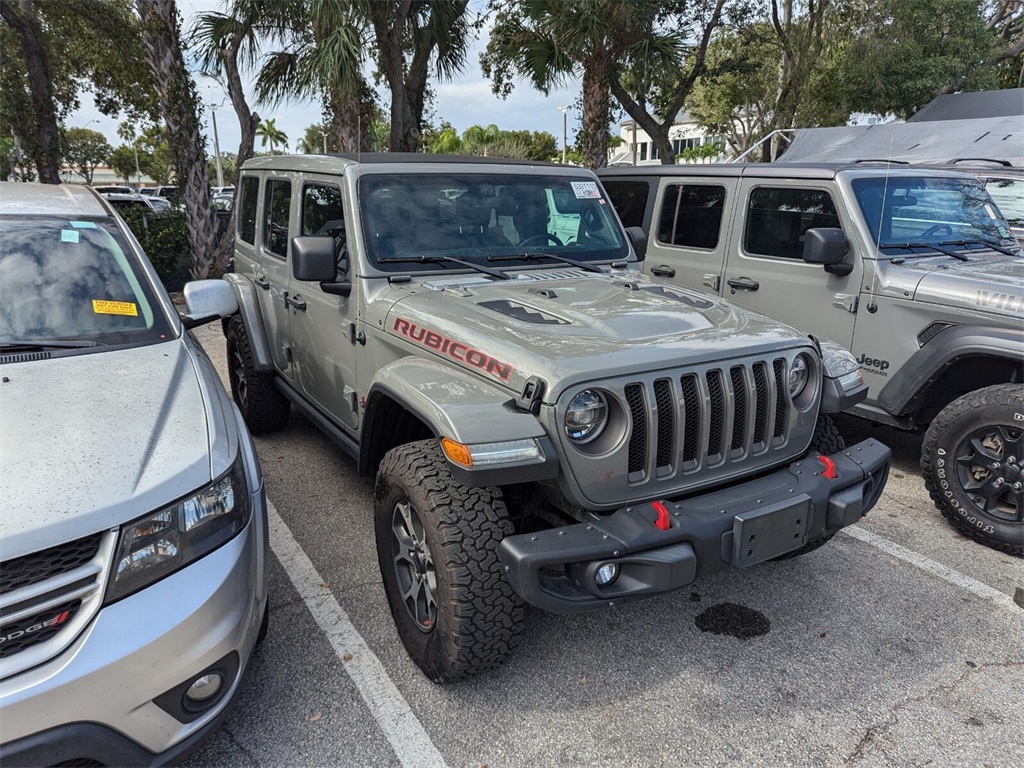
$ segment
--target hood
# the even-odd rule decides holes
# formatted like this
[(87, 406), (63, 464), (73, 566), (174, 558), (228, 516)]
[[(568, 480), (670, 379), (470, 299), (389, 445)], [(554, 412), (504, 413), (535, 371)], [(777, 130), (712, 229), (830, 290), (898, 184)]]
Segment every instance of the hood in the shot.
[(1, 365), (0, 406), (0, 538), (4, 560), (124, 524), (184, 496), (211, 481), (210, 430), (207, 407), (194, 362), (184, 342), (180, 339), (142, 347)]
[(921, 274), (914, 297), (915, 301), (959, 307), (1019, 319), (1024, 313), (1024, 258), (1006, 258), (983, 262), (965, 262), (943, 263), (941, 267), (921, 267)]
[(677, 287), (650, 282), (637, 272), (620, 272), (613, 275), (586, 274), (578, 270), (525, 272), (516, 280), (475, 282), (435, 281), (412, 287), (391, 306), (384, 325), (388, 332), (519, 393), (528, 377), (538, 375), (547, 381), (549, 395), (571, 384), (637, 372), (667, 369), (809, 344), (806, 334), (716, 298)]

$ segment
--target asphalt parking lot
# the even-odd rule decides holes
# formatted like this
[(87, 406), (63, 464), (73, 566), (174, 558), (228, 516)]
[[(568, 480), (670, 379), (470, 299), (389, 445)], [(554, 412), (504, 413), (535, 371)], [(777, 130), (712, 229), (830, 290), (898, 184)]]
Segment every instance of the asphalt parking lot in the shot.
[[(285, 431), (257, 439), (272, 508), (271, 634), (252, 662), (235, 707), (225, 724), (186, 765), (505, 766), (815, 765), (822, 766), (1021, 765), (1024, 742), (1024, 561), (979, 545), (953, 532), (930, 502), (916, 468), (921, 439), (850, 419), (841, 424), (849, 441), (875, 436), (894, 449), (893, 472), (879, 505), (858, 525), (804, 558), (716, 574), (683, 591), (610, 611), (565, 617), (530, 608), (521, 647), (500, 670), (453, 686), (434, 686), (408, 659), (393, 627), (379, 578), (372, 526), (372, 481), (357, 477), (353, 463), (295, 411)], [(225, 376), (223, 340), (217, 323), (195, 332)]]

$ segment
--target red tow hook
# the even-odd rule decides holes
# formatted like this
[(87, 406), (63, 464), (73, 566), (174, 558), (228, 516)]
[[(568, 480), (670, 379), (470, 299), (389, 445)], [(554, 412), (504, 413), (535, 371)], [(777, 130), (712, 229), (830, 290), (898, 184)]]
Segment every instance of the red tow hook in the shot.
[(835, 462), (829, 457), (820, 454), (817, 459), (823, 464), (825, 468), (822, 474), (827, 479), (837, 479), (838, 474)]
[(656, 501), (651, 504), (657, 514), (657, 518), (654, 523), (657, 528), (663, 531), (668, 531), (671, 527), (671, 523), (667, 507), (661, 501)]

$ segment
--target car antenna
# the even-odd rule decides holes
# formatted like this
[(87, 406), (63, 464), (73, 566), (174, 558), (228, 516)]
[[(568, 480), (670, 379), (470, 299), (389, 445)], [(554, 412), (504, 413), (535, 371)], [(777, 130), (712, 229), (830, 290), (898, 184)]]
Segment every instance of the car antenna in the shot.
[[(876, 254), (879, 252), (883, 222), (884, 222), (886, 201), (888, 190), (889, 177), (892, 165), (891, 164), (893, 141), (892, 133), (890, 131), (890, 142), (888, 154), (888, 161), (885, 168), (883, 191), (876, 231), (875, 240), (875, 250)], [(872, 279), (866, 308), (869, 313), (874, 314), (878, 308), (875, 299), (875, 294), (879, 277), (876, 270), (875, 278)]]

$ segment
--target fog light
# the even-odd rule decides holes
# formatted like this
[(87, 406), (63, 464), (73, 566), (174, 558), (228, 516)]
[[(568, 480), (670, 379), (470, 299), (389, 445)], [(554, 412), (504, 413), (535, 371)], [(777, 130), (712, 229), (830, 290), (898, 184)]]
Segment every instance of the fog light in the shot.
[(186, 696), (190, 701), (197, 702), (203, 702), (217, 695), (221, 689), (223, 684), (223, 679), (221, 675), (217, 673), (209, 673), (197, 678), (186, 691)]
[(617, 578), (619, 574), (619, 565), (615, 563), (607, 563), (600, 566), (595, 573), (595, 581), (598, 587), (606, 587), (611, 585)]

